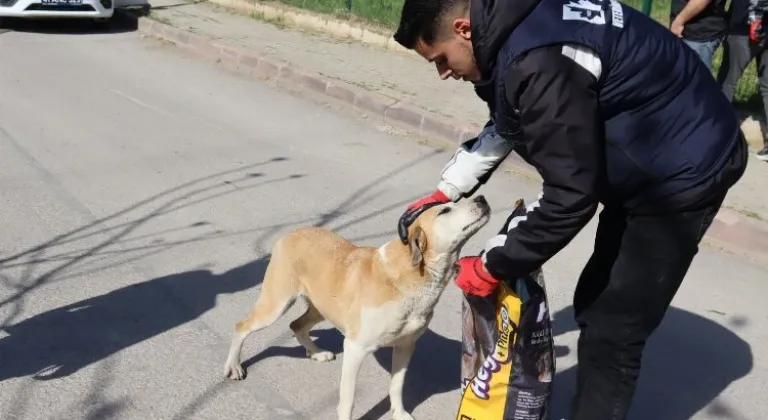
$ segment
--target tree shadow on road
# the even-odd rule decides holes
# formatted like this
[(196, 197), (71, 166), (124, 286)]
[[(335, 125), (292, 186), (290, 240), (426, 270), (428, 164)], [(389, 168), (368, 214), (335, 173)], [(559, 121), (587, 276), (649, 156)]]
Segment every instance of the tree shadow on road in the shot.
[[(93, 221), (58, 235), (44, 242), (19, 252), (0, 257), (0, 283), (13, 292), (0, 300), (1, 315), (0, 329), (6, 329), (23, 310), (26, 296), (43, 285), (138, 261), (149, 256), (158, 254), (180, 245), (253, 232), (226, 232), (208, 229), (199, 231), (209, 224), (205, 221), (197, 221), (188, 226), (172, 227), (165, 231), (139, 236), (134, 233), (156, 218), (208, 201), (238, 192), (239, 193), (277, 182), (283, 182), (305, 176), (301, 174), (263, 180), (264, 173), (253, 171), (258, 167), (288, 160), (282, 156), (197, 178), (166, 189), (113, 213), (97, 219), (93, 214), (88, 215)], [(184, 236), (182, 240), (166, 241), (161, 237), (170, 232)], [(265, 237), (285, 226), (277, 225), (266, 230)]]
[(0, 340), (0, 380), (31, 375), (34, 379), (47, 380), (68, 376), (119, 351), (196, 319), (215, 306), (217, 296), (245, 290), (260, 284), (266, 265), (266, 258), (261, 258), (218, 275), (206, 270), (197, 270), (156, 278), (48, 311), (4, 329), (10, 335)]

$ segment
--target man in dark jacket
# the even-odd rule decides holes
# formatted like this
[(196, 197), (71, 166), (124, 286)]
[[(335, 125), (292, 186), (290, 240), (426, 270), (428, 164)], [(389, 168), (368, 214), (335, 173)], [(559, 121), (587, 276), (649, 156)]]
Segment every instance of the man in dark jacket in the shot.
[(435, 65), (440, 77), (472, 81), (476, 92), (488, 105), (491, 118), (479, 136), (461, 145), (443, 170), (436, 192), (408, 206), (397, 225), (403, 242), (407, 241), (407, 227), (426, 207), (471, 196), (512, 150), (537, 169), (543, 179), (543, 191), (525, 214), (510, 223), (508, 232), (489, 239), (482, 255), (461, 258), (455, 283), (466, 292), (487, 297), (501, 281), (511, 281), (539, 267), (565, 247), (590, 220), (602, 204), (593, 253), (577, 282), (573, 303), (575, 318), (580, 327), (577, 385), (570, 420), (624, 420), (635, 391), (645, 343), (661, 321), (698, 250), (699, 243), (719, 209), (730, 187), (742, 176), (747, 162), (747, 146), (734, 110), (697, 54), (664, 26), (615, 0), (514, 0), (503, 2), (484, 0), (405, 0), (395, 40)]

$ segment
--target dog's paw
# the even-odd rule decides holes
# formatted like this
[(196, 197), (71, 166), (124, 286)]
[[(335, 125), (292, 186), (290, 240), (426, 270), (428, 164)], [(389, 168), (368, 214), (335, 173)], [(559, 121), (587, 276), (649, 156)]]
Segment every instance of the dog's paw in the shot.
[(415, 420), (408, 412), (402, 411), (400, 412), (393, 412), (392, 419), (393, 420)]
[(235, 380), (243, 380), (246, 375), (245, 369), (239, 364), (232, 364), (227, 366), (225, 369), (225, 375), (229, 378)]
[(312, 354), (308, 355), (312, 360), (322, 362), (327, 362), (332, 361), (335, 359), (335, 355), (333, 352), (327, 351), (322, 351)]

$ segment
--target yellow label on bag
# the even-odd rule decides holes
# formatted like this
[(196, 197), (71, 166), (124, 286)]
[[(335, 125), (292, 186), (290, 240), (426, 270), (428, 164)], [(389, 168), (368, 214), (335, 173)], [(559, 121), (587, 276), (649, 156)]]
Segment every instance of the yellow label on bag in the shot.
[(482, 365), (467, 385), (464, 391), (456, 420), (494, 420), (503, 418), (507, 401), (508, 388), (513, 365), (512, 361), (513, 349), (516, 341), (522, 301), (502, 282), (497, 289), (497, 300), (496, 323), (499, 335), (493, 352), (487, 356)]

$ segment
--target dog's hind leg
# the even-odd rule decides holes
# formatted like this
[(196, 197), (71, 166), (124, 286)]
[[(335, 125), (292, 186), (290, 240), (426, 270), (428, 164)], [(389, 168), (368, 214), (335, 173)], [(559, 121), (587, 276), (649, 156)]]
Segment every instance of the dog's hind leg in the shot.
[(233, 334), (225, 367), (225, 375), (231, 379), (240, 380), (245, 378), (245, 371), (240, 362), (241, 351), (245, 340), (250, 334), (266, 327), (273, 323), (295, 303), (295, 297), (284, 299), (280, 302), (274, 302), (264, 299), (262, 295), (253, 310), (247, 318), (237, 323)]
[(309, 357), (313, 360), (324, 362), (335, 360), (335, 353), (321, 349), (314, 343), (309, 334), (310, 330), (316, 325), (324, 320), (324, 318), (312, 303), (307, 299), (308, 308), (302, 315), (291, 323), (290, 327), (299, 343), (305, 348)]
[(296, 285), (290, 274), (284, 275), (276, 270), (272, 266), (268, 266), (260, 296), (247, 318), (237, 322), (232, 338), (225, 367), (225, 375), (232, 379), (239, 380), (244, 379), (245, 371), (241, 365), (240, 360), (241, 352), (244, 341), (252, 333), (269, 326), (282, 316), (295, 302), (298, 292)]

